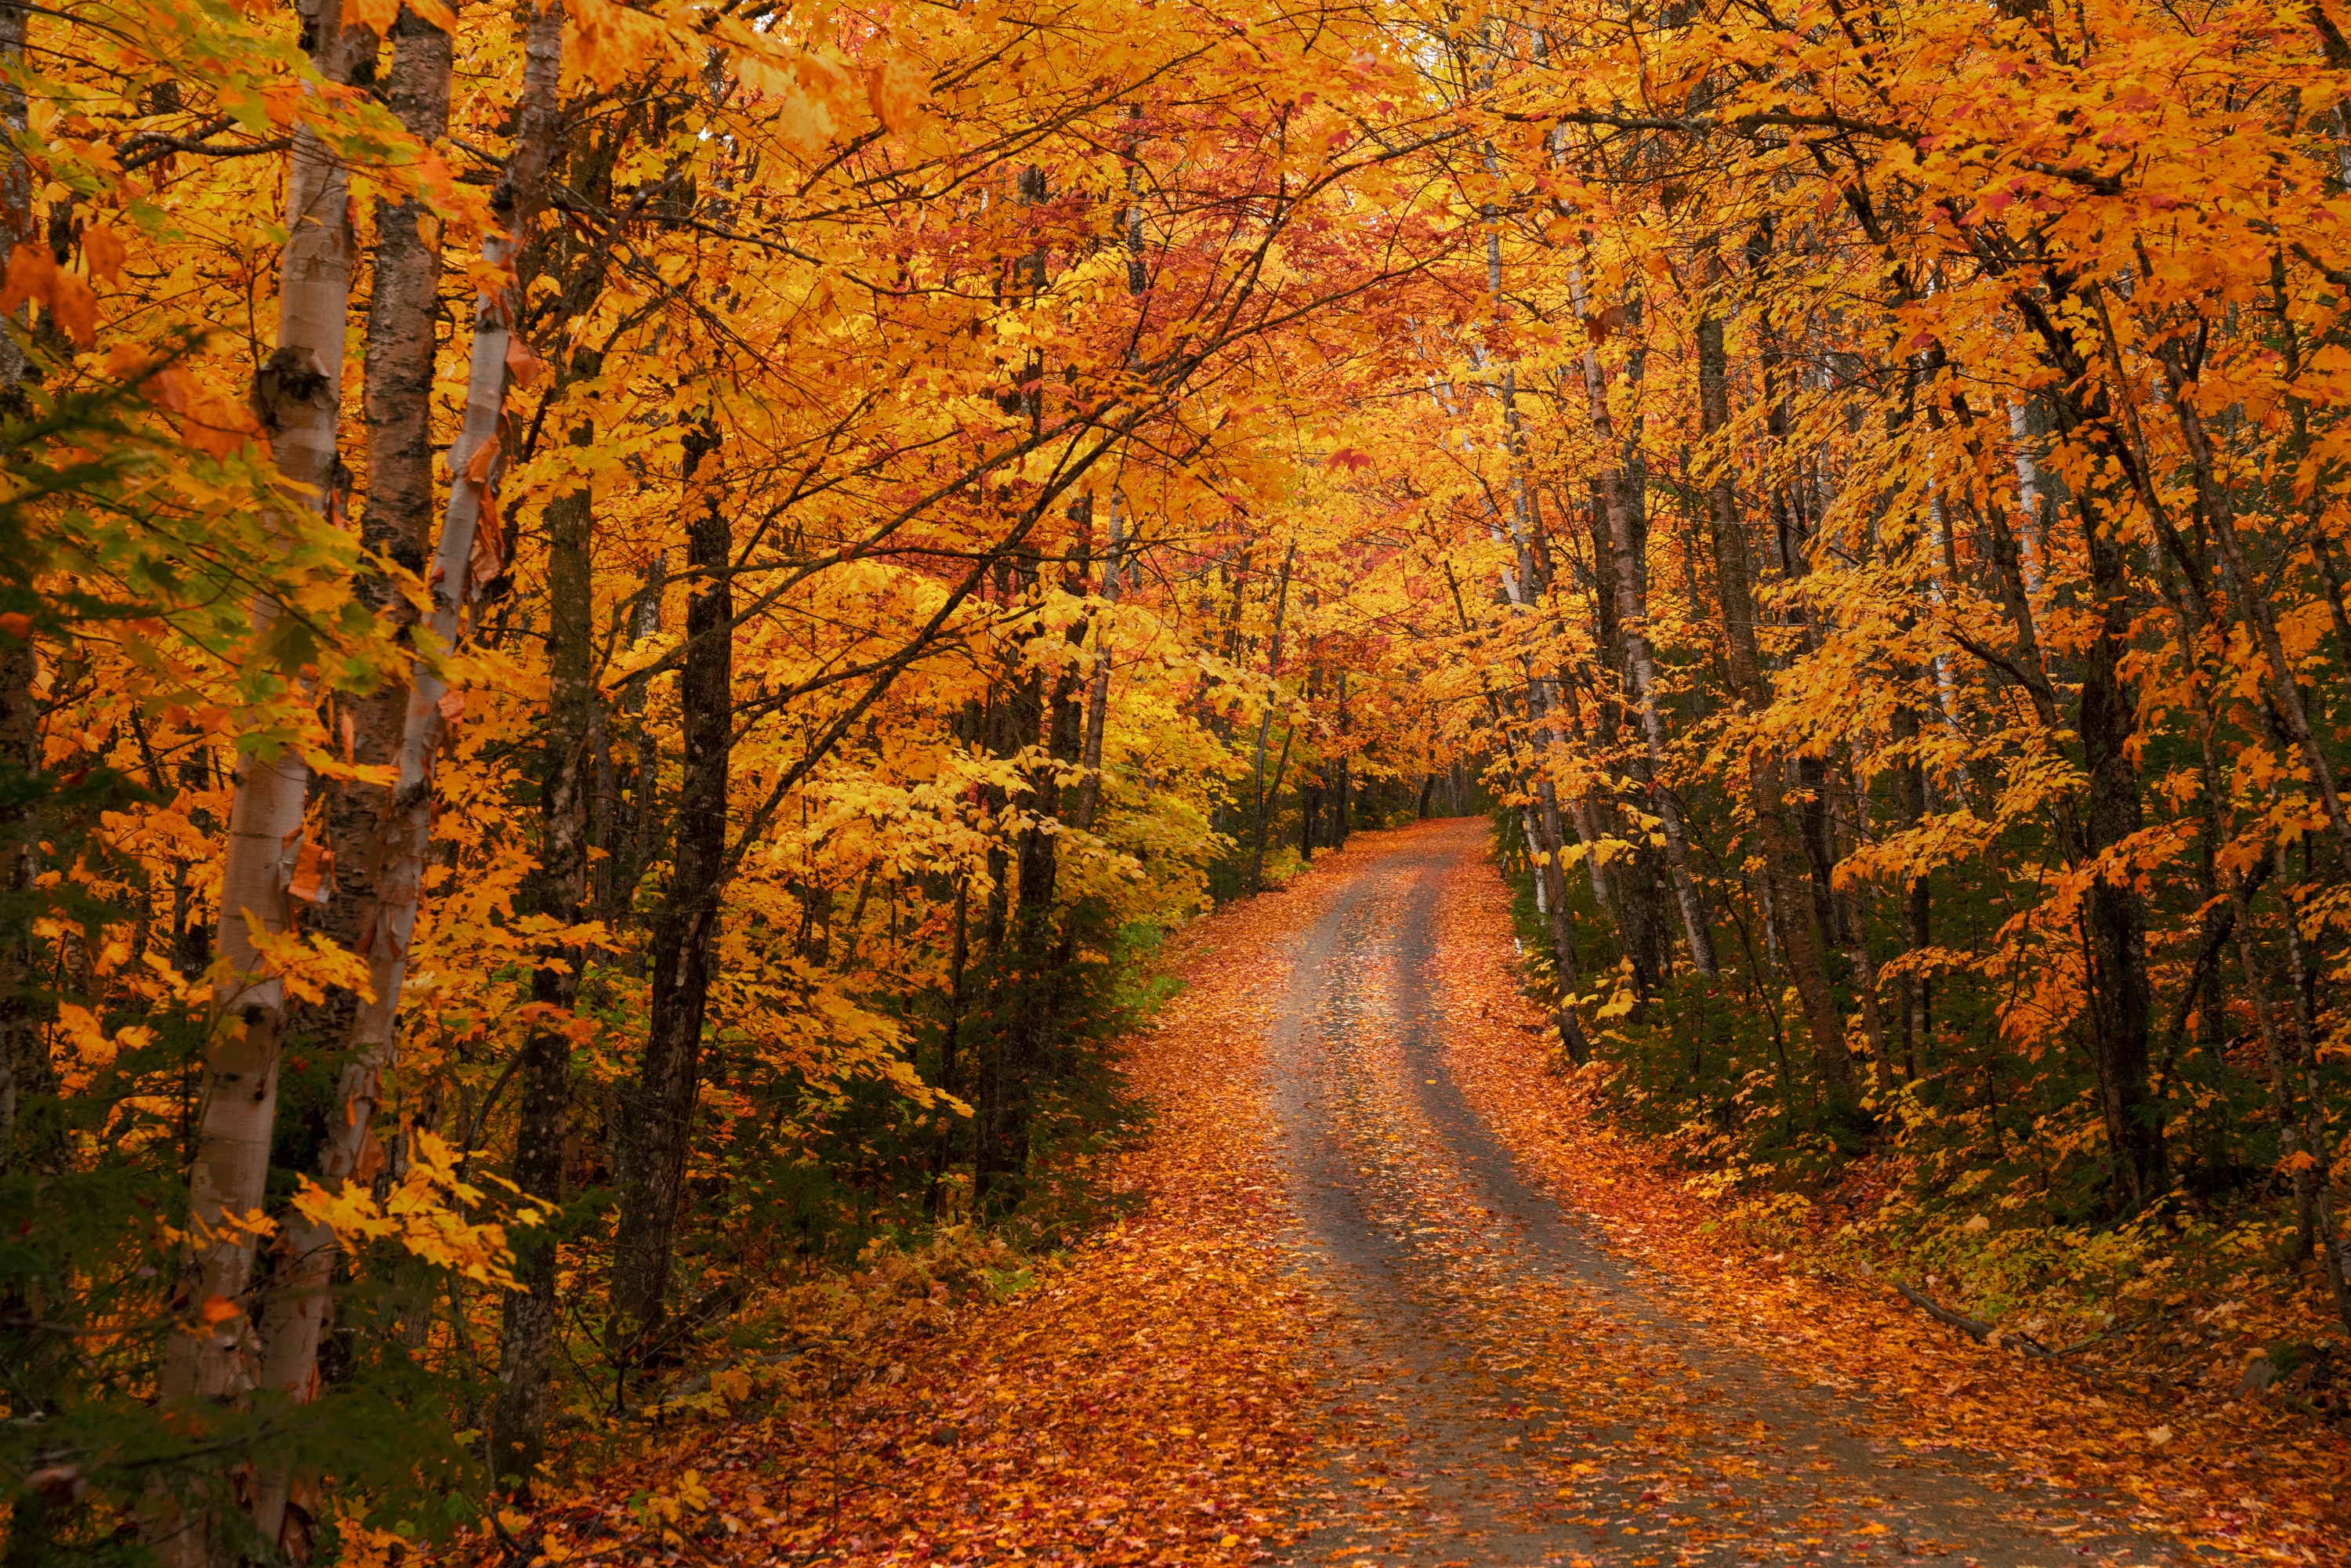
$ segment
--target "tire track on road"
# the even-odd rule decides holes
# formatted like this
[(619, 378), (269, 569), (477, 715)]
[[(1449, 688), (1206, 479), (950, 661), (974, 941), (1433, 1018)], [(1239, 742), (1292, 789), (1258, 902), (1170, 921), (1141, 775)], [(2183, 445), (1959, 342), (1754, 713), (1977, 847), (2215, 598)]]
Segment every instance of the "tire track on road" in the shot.
[(1616, 1255), (1521, 1170), (1446, 1067), (1440, 988), (1432, 974), (1437, 904), (1447, 877), (1481, 872), (1485, 824), (1470, 821), (1417, 831), (1353, 875), (1296, 945), (1287, 994), (1269, 1032), (1269, 1087), (1290, 1184), (1292, 1266), (1340, 1314), (1321, 1370), (1333, 1445), (1317, 1499), (1326, 1511), (1290, 1560), (1469, 1565), (1726, 1563), (1749, 1561), (2025, 1565), (2173, 1560), (2146, 1544), (2071, 1545), (2022, 1516), (2053, 1511), (2077, 1531), (2085, 1516), (1988, 1460), (1950, 1450), (1914, 1455), (1902, 1446), (1900, 1409), (1805, 1385), (1679, 1313), (1654, 1275)]

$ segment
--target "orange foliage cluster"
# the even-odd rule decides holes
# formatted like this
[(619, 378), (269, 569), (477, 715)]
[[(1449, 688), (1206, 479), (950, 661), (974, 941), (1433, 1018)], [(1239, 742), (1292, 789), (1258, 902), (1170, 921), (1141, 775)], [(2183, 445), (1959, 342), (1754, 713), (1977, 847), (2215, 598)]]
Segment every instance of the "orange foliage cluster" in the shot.
[[(956, 4), (65, 0), (0, 11), (0, 1204), (31, 1217), (0, 1249), (1, 1469), (15, 1558), (137, 1542), (189, 1568), (432, 1537), (543, 1485), (545, 1439), (664, 1396), (777, 1281), (857, 1266), (879, 1328), (748, 1380), (806, 1401), (638, 1524), (756, 1520), (810, 1548), (926, 1552), (1084, 1532), (1102, 1554), (1256, 1551), (1297, 1465), (1302, 1334), (1336, 1321), (1281, 1283), (1256, 1038), (1281, 995), (1272, 946), (1349, 869), (1348, 833), (1437, 810), (1490, 811), (1542, 1013), (1514, 1000), (1493, 906), (1449, 945), (1457, 1024), (1510, 1016), (1590, 1074), (1537, 1082), (1534, 1035), (1456, 1041), (1497, 1124), (1599, 1185), (1618, 1241), (1792, 1317), (1815, 1286), (1692, 1239), (1693, 1199), (1604, 1135), (1604, 1113), (1669, 1141), (1724, 1218), (1848, 1271), (1873, 1258), (2001, 1320), (2120, 1327), (2068, 1366), (2160, 1344), (2173, 1399), (2097, 1384), (2063, 1439), (1974, 1410), (1970, 1359), (1869, 1294), (1820, 1297), (1823, 1365), (1935, 1367), (1951, 1434), (2187, 1484), (2204, 1434), (2258, 1425), (2283, 1474), (2351, 1394), (2343, 1155), (2351, 1095), (2351, 816), (2336, 781), (2351, 725), (2351, 40), (2316, 5), (1962, 0), (1865, 15), (1844, 5), (1019, 0)], [(1195, 988), (1128, 1059), (1162, 1125), (1120, 1176), (1150, 1207), (1061, 1263), (1015, 1263), (992, 1248), (1067, 1244), (1122, 1113), (1101, 1069), (1162, 936), (1336, 850), (1340, 871), (1186, 941)], [(1498, 1362), (1531, 1330), (1447, 1212), (1440, 1130), (1392, 1083), (1339, 1122), (1462, 1267), (1427, 1290)], [(1002, 1314), (947, 1318), (904, 1254), (1040, 1274)], [(1411, 1058), (1398, 974), (1364, 987), (1360, 1061), (1387, 1081)], [(843, 1466), (820, 1520), (737, 1464), (770, 1448)], [(1556, 1344), (1552, 1392), (1614, 1410), (1603, 1357)], [(2226, 1524), (2292, 1543), (2302, 1495), (2281, 1479), (2273, 1515)]]

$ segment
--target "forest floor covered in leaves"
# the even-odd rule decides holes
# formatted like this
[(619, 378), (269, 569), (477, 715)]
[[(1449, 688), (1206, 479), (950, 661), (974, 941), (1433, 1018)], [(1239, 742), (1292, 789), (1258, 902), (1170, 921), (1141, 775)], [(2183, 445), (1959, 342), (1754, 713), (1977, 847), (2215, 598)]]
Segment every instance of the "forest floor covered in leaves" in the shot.
[(656, 1427), (632, 1427), (534, 1513), (506, 1516), (513, 1552), (550, 1562), (1239, 1563), (1656, 1564), (1775, 1562), (2024, 1563), (2346, 1561), (2347, 1447), (2337, 1434), (2262, 1404), (2148, 1398), (2093, 1368), (2034, 1364), (1936, 1324), (1877, 1281), (1838, 1277), (1746, 1240), (1652, 1148), (1614, 1134), (1593, 1113), (1587, 1085), (1549, 1071), (1539, 1012), (1519, 992), (1505, 886), (1486, 857), (1484, 822), (1464, 819), (1359, 837), (1277, 893), (1238, 904), (1173, 939), (1166, 961), (1186, 984), (1130, 1045), (1123, 1067), (1155, 1119), (1113, 1178), (1133, 1202), (1124, 1218), (1013, 1284), (938, 1252), (882, 1260), (833, 1299), (830, 1328), (792, 1360), (726, 1368)]

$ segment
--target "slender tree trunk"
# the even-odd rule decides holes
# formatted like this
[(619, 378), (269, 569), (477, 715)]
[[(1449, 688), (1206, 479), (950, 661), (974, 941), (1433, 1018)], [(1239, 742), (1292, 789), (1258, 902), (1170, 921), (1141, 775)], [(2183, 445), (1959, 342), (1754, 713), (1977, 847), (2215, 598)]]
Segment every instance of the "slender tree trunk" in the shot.
[[(953, 908), (953, 931), (950, 948), (948, 1008), (942, 1033), (940, 1071), (937, 1086), (942, 1093), (956, 1094), (959, 1038), (966, 1001), (966, 973), (968, 956), (967, 875), (957, 878)], [(925, 1201), (926, 1213), (937, 1217), (942, 1182), (953, 1151), (955, 1124), (952, 1113), (943, 1109), (933, 1153), (930, 1182)]]
[[(1809, 883), (1785, 823), (1782, 759), (1769, 746), (1750, 745), (1748, 753), (1749, 798), (1762, 852), (1762, 875), (1771, 890), (1771, 913), (1777, 915), (1778, 936), (1804, 1012), (1814, 1067), (1834, 1118), (1847, 1115), (1858, 1097), (1840, 1008), (1836, 1006), (1823, 963), (1823, 943), (1807, 914), (1813, 904)], [(1772, 696), (1764, 676), (1756, 626), (1746, 531), (1738, 505), (1729, 443), (1728, 380), (1721, 319), (1709, 313), (1698, 326), (1701, 433), (1722, 448), (1713, 452), (1712, 518), (1717, 585), (1722, 606), (1726, 658), (1732, 689), (1757, 713), (1769, 706)]]
[(1111, 636), (1114, 612), (1122, 595), (1123, 526), (1119, 497), (1113, 490), (1108, 499), (1107, 539), (1101, 594), (1108, 611), (1094, 618), (1092, 632), (1094, 642), (1093, 661), (1087, 702), (1082, 761), (1084, 771), (1072, 822), (1080, 831), (1092, 831), (1094, 826), (1102, 795), (1103, 747), (1112, 675)]
[[(645, 871), (655, 862), (663, 824), (660, 804), (660, 752), (658, 733), (643, 719), (649, 694), (647, 682), (642, 675), (629, 681), (623, 697), (623, 708), (635, 728), (629, 797), (628, 838), (625, 864), (614, 875), (601, 916), (611, 929), (625, 923), (634, 925), (636, 894)], [(639, 643), (661, 632), (662, 601), (667, 583), (667, 554), (659, 552), (646, 568), (633, 612), (632, 636)]]
[(1351, 732), (1348, 702), (1349, 672), (1343, 669), (1338, 673), (1337, 718), (1341, 752), (1336, 767), (1333, 791), (1332, 847), (1343, 851), (1352, 829), (1352, 806), (1351, 754), (1344, 748)]
[[(2144, 1205), (2159, 1194), (2163, 1154), (2148, 1096), (2149, 998), (2143, 905), (2134, 889), (2100, 877), (2086, 891), (2083, 908), (2092, 962), (2093, 1030), (2100, 1058), (2104, 1121), (2133, 1206)], [(2092, 603), (2103, 607), (2084, 664), (2076, 727), (2083, 739), (2088, 783), (2085, 818), (2087, 855), (2093, 859), (2129, 839), (2142, 825), (2137, 766), (2131, 756), (2137, 702), (2121, 672), (2130, 638), (2129, 583), (2122, 540), (2098, 524), (2095, 508), (2085, 499), (2080, 507)]]
[[(38, 652), (29, 630), (21, 635), (0, 634), (0, 900), (16, 909), (36, 885), (39, 829), (37, 781), (45, 761), (34, 684), (38, 672)], [(18, 927), (0, 928), (0, 1176), (17, 1168), (20, 1127), (26, 1101), (49, 1092), (50, 1056), (34, 987), (37, 958), (28, 915)], [(0, 267), (18, 245), (34, 239), (32, 172), (12, 139), (28, 128), (28, 105), (17, 72), (24, 65), (31, 8), (21, 0), (0, 0)], [(0, 421), (25, 413), (21, 384), (28, 364), (16, 335), (21, 319), (0, 319)]]
[[(2318, 1057), (2318, 1021), (2307, 980), (2312, 974), (2299, 933), (2303, 912), (2290, 889), (2286, 894), (2287, 915), (2285, 933), (2290, 965), (2304, 983), (2297, 986), (2296, 1062), (2302, 1080), (2305, 1143), (2315, 1162), (2308, 1172), (2314, 1239), (2341, 1322), (2351, 1327), (2351, 1279), (2334, 1202), (2334, 1141), (2330, 1135)], [(2241, 917), (2238, 924), (2241, 933), (2246, 922)]]
[[(262, 1209), (276, 1114), (287, 994), (254, 939), (284, 935), (292, 918), (287, 893), (302, 831), (308, 769), (298, 751), (246, 749), (238, 759), (220, 890), (218, 947), (227, 974), (216, 986), (202, 1078), (188, 1213), (192, 1234), (176, 1300), (191, 1314), (225, 1301), (237, 1312), (170, 1335), (157, 1388), (164, 1405), (235, 1400), (253, 1386), (257, 1373), (251, 1287), (256, 1250), (253, 1233), (229, 1223)], [(336, 448), (343, 345), (352, 264), (347, 169), (308, 128), (297, 130), (287, 188), (288, 239), (281, 255), (278, 345), (256, 375), (253, 400), (281, 475), (317, 513), (327, 515), (345, 480)], [(349, 80), (360, 41), (342, 26), (337, 0), (319, 0), (304, 12), (319, 72), (333, 83)], [(224, 1547), (207, 1526), (172, 1519), (158, 1544), (168, 1562), (181, 1568), (214, 1562)], [(256, 635), (276, 621), (280, 607), (263, 599), (252, 610)]]
[[(545, 509), (548, 534), (549, 715), (543, 739), (540, 855), (528, 897), (535, 913), (565, 925), (576, 925), (586, 915), (589, 751), (599, 700), (593, 675), (591, 553), (593, 513), (591, 494), (581, 489), (558, 497)], [(495, 1471), (517, 1495), (527, 1495), (544, 1453), (557, 1301), (557, 1236), (551, 1226), (522, 1229), (513, 1238), (515, 1278), (522, 1289), (505, 1296), (498, 1388), (489, 1425)], [(550, 1207), (563, 1200), (564, 1147), (569, 1128), (573, 1018), (586, 949), (573, 943), (546, 948), (533, 975), (532, 1001), (541, 1009), (522, 1048), (512, 1179), (525, 1193)], [(573, 444), (590, 444), (592, 427), (583, 419), (571, 433)]]
[[(17, 72), (24, 65), (31, 6), (24, 0), (0, 0), (0, 267), (4, 267), (16, 246), (35, 239), (31, 169), (13, 140), (28, 128), (28, 105)], [(0, 418), (22, 413), (21, 383), (28, 364), (11, 327), (18, 322), (0, 319)]]
[(1563, 863), (1564, 835), (1555, 786), (1546, 777), (1537, 784), (1538, 812), (1535, 817), (1543, 859), (1538, 872), (1545, 891), (1545, 914), (1559, 996), (1554, 1020), (1571, 1061), (1580, 1066), (1589, 1059), (1590, 1048), (1579, 1017), (1567, 999), (1583, 984), (1575, 949), (1573, 922), (1567, 907), (1568, 883)]
[(54, 1092), (52, 1064), (37, 988), (37, 949), (26, 901), (37, 886), (44, 744), (34, 685), (38, 665), (37, 647), (29, 629), (20, 636), (0, 632), (0, 906), (12, 912), (0, 925), (0, 1176), (34, 1165), (46, 1140), (27, 1121), (29, 1103)]
[[(1263, 862), (1268, 841), (1270, 796), (1265, 770), (1270, 733), (1278, 690), (1274, 685), (1280, 675), (1288, 587), (1296, 548), (1294, 541), (1289, 548), (1279, 578), (1268, 668), (1270, 689), (1255, 747), (1254, 776), (1255, 785), (1254, 841), (1246, 891), (1253, 894), (1262, 891)], [(1286, 733), (1283, 753), (1285, 762), (1289, 748), (1289, 737)], [(1273, 788), (1279, 789), (1279, 775)]]
[[(1056, 943), (1054, 927), (1061, 800), (1061, 774), (1081, 757), (1085, 713), (1074, 668), (1066, 663), (1054, 674), (1050, 696), (1036, 685), (1039, 699), (1020, 708), (1021, 734), (1032, 743), (1041, 724), (1047, 754), (1027, 771), (1026, 809), (1035, 821), (1021, 834), (1019, 856), (1019, 905), (1015, 919), (1012, 1009), (1005, 1042), (999, 1132), (992, 1145), (998, 1158), (977, 1175), (990, 1176), (999, 1200), (1008, 1207), (1023, 1193), (1031, 1148), (1035, 1081), (1043, 1070), (1061, 1004), (1061, 979), (1071, 952), (1068, 943)], [(1085, 633), (1082, 624), (1070, 628), (1072, 642)]]
[[(1860, 1003), (1864, 1032), (1875, 1068), (1876, 1086), (1881, 1094), (1890, 1099), (1899, 1082), (1891, 1040), (1879, 1000), (1877, 969), (1869, 940), (1867, 918), (1871, 903), (1869, 887), (1865, 883), (1844, 896), (1848, 956), (1853, 966), (1854, 986)], [(1853, 853), (1853, 846), (1868, 841), (1867, 797), (1861, 771), (1861, 753), (1855, 747), (1849, 793), (1839, 791), (1840, 809), (1851, 824), (1853, 845), (1839, 839), (1839, 862)]]
[(671, 874), (650, 935), (652, 985), (647, 1046), (638, 1080), (622, 1102), (624, 1155), (612, 1270), (611, 1339), (623, 1364), (644, 1358), (664, 1319), (693, 1114), (700, 1081), (700, 1053), (709, 981), (709, 947), (718, 919), (725, 853), (732, 728), (731, 534), (716, 475), (716, 431), (690, 435), (684, 456), (689, 496), (689, 567), (696, 582), (686, 620), (686, 653), (681, 682), (684, 749)]
[[(1108, 525), (1101, 596), (1111, 611), (1094, 619), (1095, 660), (1088, 698), (1083, 758), (1084, 771), (1074, 822), (1082, 831), (1093, 831), (1102, 789), (1102, 761), (1112, 674), (1110, 637), (1122, 591), (1124, 546), (1123, 496), (1113, 485), (1105, 495)], [(1124, 171), (1128, 204), (1122, 225), (1130, 298), (1140, 298), (1149, 282), (1144, 260), (1144, 221), (1136, 141), (1130, 138)], [(1141, 105), (1129, 106), (1130, 121), (1141, 120)]]
[[(984, 928), (991, 958), (1008, 956), (991, 975), (995, 994), (978, 1066), (974, 1167), (974, 1210), (1015, 1171), (1014, 1146), (1025, 1114), (1026, 1072), (1022, 1027), (1026, 1002), (1020, 992), (1030, 977), (1024, 963), (1024, 925), (1015, 915), (1030, 901), (1029, 876), (1029, 832), (1012, 830), (1013, 791), (992, 786), (982, 793), (994, 831), (987, 860), (991, 888)], [(988, 749), (993, 756), (1008, 761), (1023, 758), (1043, 734), (1045, 701), (1043, 671), (1030, 661), (1027, 649), (1042, 632), (1032, 619), (1015, 639), (1003, 691), (993, 703), (988, 716)], [(1023, 552), (1019, 562), (999, 573), (999, 588), (1006, 604), (1029, 601), (1037, 581), (1034, 552)]]
[[(1930, 883), (1925, 873), (1912, 875), (1906, 871), (1900, 890), (1899, 916), (1904, 954), (1910, 961), (1899, 977), (1897, 988), (1898, 1025), (1905, 1074), (1915, 1082), (1919, 1076), (1931, 1033), (1929, 977), (1917, 970), (1918, 958), (1929, 943)], [(1917, 829), (1925, 817), (1925, 770), (1914, 751), (1896, 767), (1895, 784), (1897, 827), (1906, 832)], [(1918, 709), (1905, 702), (1894, 711), (1892, 731), (1896, 744), (1915, 748), (1919, 736)]]

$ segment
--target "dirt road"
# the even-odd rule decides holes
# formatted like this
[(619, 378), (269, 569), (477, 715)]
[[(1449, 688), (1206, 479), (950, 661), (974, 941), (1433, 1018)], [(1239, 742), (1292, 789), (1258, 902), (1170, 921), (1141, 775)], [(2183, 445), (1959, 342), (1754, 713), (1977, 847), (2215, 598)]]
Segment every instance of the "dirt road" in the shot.
[(1576, 1214), (1577, 1193), (1548, 1188), (1472, 1107), (1444, 1048), (1448, 1025), (1462, 1025), (1440, 975), (1437, 910), (1450, 880), (1486, 875), (1484, 823), (1468, 820), (1403, 836), (1331, 894), (1294, 943), (1287, 997), (1271, 1021), (1266, 1075), (1293, 1218), (1285, 1240), (1294, 1275), (1337, 1312), (1321, 1336), (1320, 1385), (1338, 1445), (1320, 1467), (1322, 1521), (1288, 1561), (1447, 1564), (1648, 1564), (1808, 1561), (2007, 1565), (2186, 1560), (2116, 1528), (2100, 1500), (2018, 1479), (1991, 1458), (1916, 1443), (1905, 1406), (1820, 1387), (1771, 1366), (1677, 1306), (1675, 1286), (1632, 1258), (1612, 1255)]

